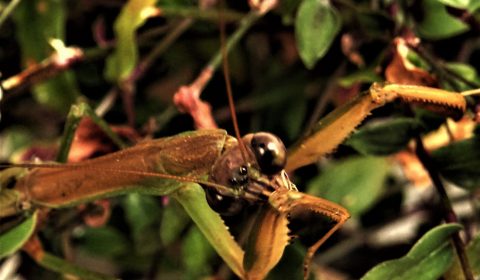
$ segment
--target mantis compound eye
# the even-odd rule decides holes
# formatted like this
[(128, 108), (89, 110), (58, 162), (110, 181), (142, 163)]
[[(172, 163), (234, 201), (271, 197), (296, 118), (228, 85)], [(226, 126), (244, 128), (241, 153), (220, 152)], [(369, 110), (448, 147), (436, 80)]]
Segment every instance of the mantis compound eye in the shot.
[(277, 137), (272, 134), (263, 132), (259, 132), (254, 134), (251, 140), (251, 146), (254, 152), (257, 161), (262, 172), (267, 175), (272, 175), (277, 173), (284, 169), (286, 162), (286, 149), (282, 141)]
[(206, 193), (207, 201), (211, 208), (218, 213), (227, 216), (231, 216), (236, 214), (240, 212), (243, 208), (245, 204), (245, 201), (233, 197), (223, 196), (212, 190), (207, 188)]
[(238, 169), (233, 172), (232, 176), (229, 180), (230, 185), (236, 187), (243, 186), (247, 184), (248, 182), (248, 172), (246, 167), (244, 166), (240, 166)]

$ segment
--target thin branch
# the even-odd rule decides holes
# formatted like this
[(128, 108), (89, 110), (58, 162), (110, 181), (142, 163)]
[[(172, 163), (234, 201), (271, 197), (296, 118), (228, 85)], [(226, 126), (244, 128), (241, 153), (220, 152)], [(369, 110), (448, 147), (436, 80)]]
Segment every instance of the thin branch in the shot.
[(307, 124), (305, 128), (303, 138), (309, 135), (313, 129), (313, 128), (324, 112), (326, 107), (336, 92), (336, 89), (338, 89), (338, 80), (341, 75), (345, 72), (346, 64), (344, 60), (336, 69), (332, 75), (329, 79), (323, 92), (318, 98), (315, 107)]
[(455, 16), (455, 17), (463, 22), (468, 25), (475, 34), (479, 34), (477, 33), (480, 32), (480, 23), (472, 13), (466, 9), (455, 8), (455, 7), (450, 6), (446, 6), (447, 12), (451, 15)]
[[(236, 45), (250, 27), (261, 18), (263, 14), (260, 14), (257, 10), (252, 10), (241, 20), (240, 25), (236, 31), (229, 37), (225, 47), (226, 54), (230, 53), (231, 49)], [(209, 62), (207, 67), (211, 68), (214, 71), (219, 67), (222, 60), (222, 52), (220, 48), (219, 50), (212, 58)]]
[(165, 36), (160, 43), (155, 46), (150, 52), (150, 53), (143, 58), (139, 63), (136, 68), (131, 75), (129, 79), (137, 80), (142, 77), (147, 70), (148, 70), (155, 60), (167, 50), (194, 22), (193, 19), (187, 19), (183, 19), (180, 23), (176, 24), (174, 29)]
[[(101, 58), (107, 55), (111, 49), (115, 46), (115, 42), (113, 42), (105, 47), (84, 49), (70, 47), (66, 49), (75, 50), (75, 55), (66, 63), (59, 63), (57, 53), (55, 53), (38, 64), (32, 65), (17, 75), (8, 78), (1, 82), (1, 87), (6, 91), (12, 93), (21, 91), (32, 85), (49, 79), (71, 68), (72, 64), (81, 60), (93, 60)], [(219, 15), (217, 10), (206, 10), (186, 8), (162, 8), (163, 15), (167, 16), (185, 16), (192, 17), (186, 19), (180, 24), (169, 34), (165, 38), (160, 44), (156, 46), (141, 65), (140, 64), (138, 69), (147, 68), (152, 61), (166, 50), (191, 24), (193, 18), (212, 20), (216, 21), (219, 20)], [(138, 36), (139, 47), (147, 44), (153, 35), (164, 32), (166, 28), (162, 27), (153, 33), (147, 32)], [(226, 11), (225, 18), (226, 21), (237, 21), (242, 17), (242, 13), (237, 13), (233, 11)], [(20, 0), (13, 0), (0, 16), (0, 26), (2, 23), (2, 17), (7, 17), (11, 11), (6, 10), (14, 4)], [(138, 72), (132, 75), (139, 75)], [(190, 22), (188, 25), (184, 22)]]
[(195, 20), (187, 18), (182, 20), (179, 24), (176, 24), (174, 28), (163, 38), (161, 42), (154, 47), (138, 64), (128, 77), (118, 86), (120, 91), (127, 116), (128, 122), (133, 127), (135, 116), (134, 103), (134, 99), (136, 88), (135, 84), (147, 71), (158, 57), (162, 55), (193, 23)]
[(480, 84), (473, 81), (468, 80), (454, 71), (450, 70), (441, 59), (435, 57), (426, 50), (426, 49), (419, 45), (416, 46), (408, 43), (408, 47), (415, 51), (433, 67), (438, 73), (446, 78), (448, 83), (456, 90), (458, 90), (457, 85), (453, 82), (460, 81), (473, 88), (479, 88)]
[(229, 10), (207, 9), (203, 9), (187, 7), (160, 7), (160, 16), (170, 17), (174, 16), (195, 19), (214, 21), (218, 22), (223, 15), (225, 21), (229, 22), (241, 20), (244, 16), (244, 14), (235, 11)]
[(0, 27), (2, 26), (5, 21), (10, 15), (18, 4), (19, 4), (21, 0), (14, 0), (10, 1), (6, 7), (5, 7), (0, 15)]
[(16, 92), (21, 90), (31, 85), (53, 77), (66, 70), (71, 68), (71, 66), (79, 61), (84, 59), (84, 55), (81, 49), (73, 47), (65, 47), (60, 51), (54, 52), (51, 56), (37, 64), (32, 65), (17, 75), (10, 77), (1, 82), (1, 86), (5, 91)]
[[(212, 115), (210, 105), (200, 99), (201, 93), (212, 77), (214, 72), (218, 69), (222, 60), (222, 48), (216, 53), (203, 69), (197, 78), (189, 85), (180, 87), (174, 96), (174, 103), (180, 111), (190, 114), (194, 120), (196, 128), (216, 128), (217, 126)], [(224, 50), (227, 55), (236, 44), (237, 44), (251, 26), (263, 15), (255, 10), (252, 10), (241, 20), (240, 25), (237, 29), (228, 39)]]
[[(421, 138), (417, 135), (416, 140), (416, 155), (428, 173), (439, 196), (441, 209), (444, 215), (444, 220), (448, 223), (458, 223), (458, 219), (453, 209), (438, 171), (433, 161), (424, 146)], [(464, 275), (466, 280), (474, 280), (473, 274), (466, 253), (464, 244), (458, 232), (457, 232), (452, 235), (452, 240), (463, 270)]]

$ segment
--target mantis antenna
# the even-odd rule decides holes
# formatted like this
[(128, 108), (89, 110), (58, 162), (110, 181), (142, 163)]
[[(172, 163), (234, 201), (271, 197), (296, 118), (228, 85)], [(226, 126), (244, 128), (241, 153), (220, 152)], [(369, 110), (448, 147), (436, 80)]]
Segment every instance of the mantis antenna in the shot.
[(238, 125), (237, 117), (233, 97), (231, 86), (228, 60), (228, 56), (226, 48), (225, 31), (224, 8), (224, 1), (219, 2), (221, 6), (220, 17), (220, 38), (223, 64), (223, 71), (226, 87), (230, 112), (232, 119), (235, 135), (238, 141), (243, 161), (247, 162), (246, 154), (246, 149), (242, 139)]
[[(113, 172), (119, 172), (134, 175), (146, 176), (151, 177), (174, 180), (182, 182), (194, 182), (209, 187), (214, 188), (221, 192), (234, 197), (238, 195), (237, 193), (233, 192), (231, 188), (228, 188), (223, 185), (193, 177), (183, 176), (179, 176), (161, 173), (145, 171), (127, 170), (123, 169), (111, 168), (103, 168), (102, 171)], [(0, 164), (0, 168), (6, 167), (10, 167), (33, 168), (41, 168), (60, 169), (65, 168), (83, 170), (94, 170), (96, 168), (82, 165), (68, 164), (53, 164), (43, 163), (39, 164), (35, 163), (19, 163), (12, 165), (10, 164), (6, 165)], [(250, 199), (256, 198), (250, 194), (245, 193), (246, 197)]]

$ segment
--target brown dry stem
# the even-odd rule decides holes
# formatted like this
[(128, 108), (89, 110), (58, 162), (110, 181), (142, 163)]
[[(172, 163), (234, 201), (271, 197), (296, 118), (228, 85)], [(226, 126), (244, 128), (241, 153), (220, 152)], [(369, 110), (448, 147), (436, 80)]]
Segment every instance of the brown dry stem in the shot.
[(180, 111), (191, 115), (197, 129), (213, 129), (218, 127), (212, 115), (211, 107), (208, 103), (201, 100), (200, 97), (201, 92), (213, 75), (213, 70), (210, 66), (203, 69), (203, 70), (194, 82), (187, 86), (181, 86), (175, 94), (173, 98), (174, 103)]
[(1, 87), (6, 91), (17, 91), (37, 83), (40, 83), (57, 75), (63, 71), (70, 68), (75, 63), (84, 59), (84, 54), (81, 49), (74, 47), (66, 47), (59, 51), (55, 52), (48, 58), (39, 63), (30, 65), (22, 72), (6, 79), (1, 83)]

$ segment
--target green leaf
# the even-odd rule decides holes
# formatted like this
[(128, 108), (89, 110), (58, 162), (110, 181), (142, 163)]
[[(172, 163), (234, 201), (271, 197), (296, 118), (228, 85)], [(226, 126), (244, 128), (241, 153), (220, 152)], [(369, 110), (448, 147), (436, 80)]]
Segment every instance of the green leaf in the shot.
[(444, 4), (444, 5), (453, 7), (459, 9), (463, 9), (473, 12), (480, 7), (480, 1), (476, 0), (440, 0), (438, 1)]
[(308, 183), (307, 188), (307, 193), (327, 199), (340, 204), (348, 209), (352, 216), (357, 216), (367, 210), (374, 203), (381, 193), (384, 181), (387, 175), (389, 169), (386, 158), (370, 157), (357, 157), (337, 163), (326, 168), (322, 174)]
[[(377, 10), (377, 11), (365, 9), (361, 9), (357, 10), (353, 10), (349, 13), (342, 10), (342, 17), (345, 22), (350, 21), (349, 24), (345, 23), (345, 26), (354, 26), (358, 30), (362, 30), (363, 36), (370, 38), (377, 38), (387, 36), (388, 32), (387, 30), (391, 30), (393, 27), (393, 18), (387, 14), (381, 13)], [(361, 10), (361, 12), (358, 11)]]
[[(283, 255), (280, 261), (272, 270), (268, 275), (266, 279), (270, 280), (281, 279), (285, 279), (298, 280), (303, 279), (303, 263), (306, 252), (305, 246), (301, 245), (298, 239), (295, 239), (292, 244), (286, 247)], [(314, 273), (312, 273), (308, 279), (315, 279)]]
[(128, 77), (131, 73), (137, 63), (138, 57), (138, 52), (135, 33), (137, 29), (144, 24), (149, 15), (145, 12), (154, 7), (156, 0), (129, 0), (125, 5), (115, 22), (114, 25), (115, 34), (117, 42), (114, 52), (108, 57), (105, 73), (107, 79), (111, 81), (115, 81), (119, 82)]
[(426, 133), (439, 129), (445, 122), (445, 117), (430, 110), (424, 109), (420, 107), (415, 107), (417, 108), (413, 108), (413, 109), (415, 113), (415, 120), (417, 120), (421, 125), (421, 131), (422, 133)]
[(463, 9), (467, 8), (471, 1), (469, 0), (437, 0), (440, 2), (444, 4), (445, 5), (461, 9)]
[(297, 12), (295, 24), (295, 31), (298, 50), (302, 60), (308, 69), (312, 69), (318, 60), (325, 55), (339, 31), (341, 26), (341, 19), (335, 8), (330, 5), (329, 1), (325, 0), (303, 0)]
[[(445, 66), (450, 70), (469, 81), (480, 83), (480, 78), (477, 73), (476, 69), (472, 66), (468, 64), (460, 63), (449, 63)], [(458, 80), (456, 80), (457, 83), (460, 87), (460, 91), (472, 89), (471, 88), (471, 87), (462, 82)]]
[[(77, 265), (71, 263), (61, 258), (55, 256), (45, 252), (43, 257), (38, 264), (43, 267), (56, 272), (62, 275), (66, 275), (75, 276), (74, 278), (78, 279), (99, 280), (113, 280), (118, 278), (113, 277), (102, 274), (85, 269)], [(61, 279), (61, 277), (58, 278)]]
[(305, 116), (305, 110), (306, 102), (303, 97), (305, 94), (305, 87), (306, 79), (304, 73), (297, 73), (284, 77), (272, 77), (270, 76), (265, 78), (265, 83), (252, 94), (252, 102), (257, 110), (264, 109), (267, 115), (259, 117), (259, 124), (255, 124), (252, 130), (266, 129), (271, 131), (275, 130), (280, 131), (285, 131), (285, 133), (290, 139), (294, 139), (299, 135)]
[(137, 193), (126, 195), (123, 201), (126, 217), (132, 231), (136, 234), (140, 233), (146, 228), (150, 226), (158, 220), (158, 213), (160, 212), (160, 208), (157, 203), (156, 197), (142, 195)]
[(274, 10), (279, 13), (282, 17), (282, 23), (285, 25), (293, 25), (294, 18), (295, 12), (300, 3), (300, 1), (296, 0), (285, 0), (283, 1), (279, 1), (279, 3), (278, 8)]
[(170, 200), (168, 206), (164, 209), (160, 229), (160, 238), (163, 246), (167, 246), (179, 238), (181, 233), (189, 223), (190, 219), (178, 202), (174, 200)]
[(61, 112), (66, 113), (69, 109), (71, 105), (75, 103), (76, 99), (80, 94), (75, 79), (74, 73), (71, 71), (66, 71), (51, 79), (35, 86), (34, 91), (37, 102), (41, 103), (56, 109)]
[(365, 155), (388, 155), (404, 149), (420, 125), (416, 120), (409, 118), (396, 118), (396, 119), (379, 122), (373, 122), (363, 127), (357, 132), (352, 135), (345, 143)]
[(113, 257), (122, 255), (127, 253), (129, 249), (129, 242), (122, 233), (115, 228), (106, 226), (99, 228), (86, 228), (82, 233), (77, 233), (77, 237), (81, 244), (83, 249), (93, 254), (108, 257)]
[(210, 264), (210, 259), (216, 254), (213, 248), (208, 242), (203, 235), (198, 229), (197, 227), (193, 226), (188, 233), (183, 242), (182, 250), (183, 260), (185, 267), (185, 271), (187, 275), (187, 279), (198, 279), (202, 276), (206, 276), (212, 273)]
[(172, 194), (175, 199), (177, 199), (205, 237), (215, 249), (216, 251), (228, 265), (237, 275), (242, 275), (243, 267), (239, 260), (239, 256), (243, 256), (243, 251), (236, 242), (228, 230), (220, 216), (210, 208), (206, 200), (205, 192), (201, 186), (197, 184), (189, 183)]
[[(55, 38), (64, 41), (65, 35), (65, 23), (66, 19), (65, 12), (66, 9), (64, 1), (45, 1), (37, 0), (35, 1), (21, 1), (15, 10), (13, 17), (15, 24), (16, 35), (19, 42), (22, 54), (22, 61), (27, 67), (33, 63), (38, 63), (50, 56), (53, 50), (49, 42), (50, 39)], [(37, 102), (44, 104), (61, 112), (66, 113), (79, 94), (74, 75), (72, 71), (66, 71), (33, 87), (34, 94)]]
[(123, 203), (127, 221), (130, 227), (134, 241), (136, 251), (143, 255), (155, 252), (160, 246), (158, 239), (158, 229), (154, 226), (159, 220), (160, 208), (157, 203), (157, 197), (147, 196), (135, 193), (125, 196)]
[(347, 88), (352, 86), (357, 83), (368, 83), (379, 82), (382, 80), (381, 79), (376, 72), (372, 69), (361, 69), (341, 78), (340, 78), (338, 82), (340, 86), (345, 87)]
[(376, 266), (366, 273), (361, 279), (366, 280), (387, 279), (391, 280), (410, 279), (434, 280), (439, 278), (449, 267), (453, 260), (454, 256), (453, 249), (449, 241), (450, 236), (462, 227), (458, 224), (445, 224), (436, 227), (425, 234), (411, 249), (404, 257), (394, 260), (384, 262)]
[(0, 157), (5, 158), (10, 158), (10, 156), (21, 149), (31, 145), (32, 140), (33, 136), (32, 137), (33, 132), (26, 127), (18, 126), (12, 126), (2, 131), (2, 135), (0, 135), (0, 141), (2, 144), (0, 147)]
[(423, 0), (423, 20), (417, 25), (419, 34), (423, 38), (437, 40), (449, 38), (460, 34), (468, 30), (468, 26), (464, 23), (458, 19), (452, 16), (446, 11), (446, 7), (437, 0)]
[(477, 233), (477, 235), (468, 245), (466, 249), (467, 249), (467, 256), (469, 260), (469, 262), (475, 276), (480, 276), (480, 253), (479, 255), (480, 249), (480, 234)]
[(480, 185), (480, 136), (476, 136), (469, 139), (453, 143), (449, 145), (436, 150), (431, 154), (440, 172), (445, 178), (463, 188), (471, 190), (477, 189)]
[(446, 63), (446, 67), (450, 70), (455, 72), (464, 78), (468, 80), (475, 80), (479, 79), (475, 67), (472, 66), (468, 64), (454, 62)]
[(17, 226), (11, 229), (5, 233), (0, 236), (0, 258), (7, 256), (14, 253), (22, 247), (32, 234), (35, 228), (37, 220), (37, 212), (33, 213), (35, 214), (30, 215), (27, 219)]
[(284, 111), (283, 118), (286, 131), (288, 134), (289, 139), (295, 139), (296, 136), (301, 134), (301, 130), (302, 128), (301, 124), (303, 124), (305, 117), (307, 113), (307, 102), (300, 98), (293, 98), (289, 104)]
[[(472, 240), (470, 242), (466, 247), (467, 258), (471, 269), (476, 280), (480, 275), (480, 234), (476, 234), (478, 235)], [(464, 280), (462, 267), (457, 255), (453, 264), (445, 274), (444, 277), (447, 280)]]
[(16, 168), (12, 168), (2, 172), (0, 176), (0, 213), (3, 215), (9, 216), (9, 213), (17, 213), (17, 211), (21, 195), (21, 193), (16, 190), (12, 189), (5, 188), (4, 186), (10, 184), (8, 183), (14, 182), (14, 175), (10, 176), (4, 173), (16, 173), (14, 172), (10, 172)]

